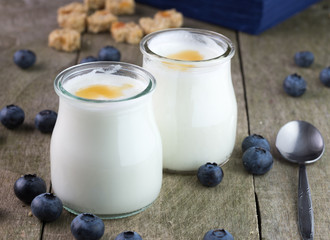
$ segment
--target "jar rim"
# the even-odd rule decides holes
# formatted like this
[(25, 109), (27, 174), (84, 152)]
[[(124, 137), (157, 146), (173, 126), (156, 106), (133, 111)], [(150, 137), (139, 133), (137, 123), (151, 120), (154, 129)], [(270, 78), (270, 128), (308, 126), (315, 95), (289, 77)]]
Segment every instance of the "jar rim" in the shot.
[[(180, 64), (185, 63), (214, 63), (223, 62), (231, 59), (235, 52), (235, 48), (233, 42), (227, 37), (219, 33), (212, 31), (203, 29), (187, 28), (172, 28), (163, 30), (153, 32), (145, 36), (140, 42), (140, 49), (143, 55), (147, 55), (147, 56), (161, 59), (162, 61), (166, 61)], [(154, 51), (150, 49), (149, 44), (150, 40), (158, 35), (164, 34), (168, 32), (174, 32), (177, 31), (182, 31), (189, 32), (195, 34), (199, 34), (211, 37), (215, 42), (220, 43), (224, 43), (226, 46), (225, 52), (214, 57), (201, 60), (196, 60), (192, 61), (186, 60), (181, 60), (169, 58), (165, 56), (158, 54)]]
[[(54, 83), (54, 89), (58, 96), (63, 96), (67, 98), (72, 100), (76, 100), (88, 103), (109, 103), (122, 102), (139, 98), (153, 92), (156, 86), (156, 81), (152, 74), (147, 71), (141, 67), (133, 64), (123, 62), (109, 61), (99, 61), (95, 62), (91, 62), (74, 65), (65, 69), (58, 74), (55, 78)], [(90, 99), (76, 96), (65, 89), (62, 82), (69, 78), (74, 78), (74, 74), (80, 73), (84, 74), (98, 69), (107, 71), (112, 70), (119, 75), (121, 73), (134, 73), (140, 77), (148, 80), (145, 88), (140, 92), (132, 96), (126, 98), (114, 99)]]

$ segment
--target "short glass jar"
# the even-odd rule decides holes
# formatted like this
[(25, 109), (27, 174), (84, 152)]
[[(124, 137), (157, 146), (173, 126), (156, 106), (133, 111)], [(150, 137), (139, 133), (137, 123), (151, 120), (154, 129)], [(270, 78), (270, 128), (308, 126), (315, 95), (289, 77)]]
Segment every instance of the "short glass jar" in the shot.
[(235, 51), (233, 44), (228, 38), (218, 33), (206, 30), (186, 28), (175, 28), (152, 33), (144, 37), (139, 45), (143, 56), (143, 67), (155, 77), (158, 85), (153, 98), (156, 121), (160, 130), (163, 147), (163, 166), (165, 170), (181, 172), (194, 172), (203, 164), (207, 162), (215, 162), (222, 165), (229, 159), (233, 150), (236, 136), (237, 114), (237, 104), (231, 77), (231, 60)]
[[(160, 192), (162, 180), (162, 149), (160, 135), (154, 119), (152, 104), (152, 96), (156, 83), (152, 75), (138, 66), (120, 62), (94, 62), (74, 66), (62, 71), (56, 78), (54, 84), (55, 90), (59, 97), (59, 104), (58, 117), (52, 134), (50, 151), (52, 187), (55, 193), (63, 202), (66, 209), (76, 214), (86, 212), (95, 214), (102, 218), (117, 218), (129, 216), (143, 210), (156, 199)], [(89, 84), (94, 84), (114, 84), (118, 87), (124, 83), (132, 85), (132, 91), (126, 96), (114, 99), (90, 99), (76, 96), (72, 89), (79, 89), (79, 84)]]

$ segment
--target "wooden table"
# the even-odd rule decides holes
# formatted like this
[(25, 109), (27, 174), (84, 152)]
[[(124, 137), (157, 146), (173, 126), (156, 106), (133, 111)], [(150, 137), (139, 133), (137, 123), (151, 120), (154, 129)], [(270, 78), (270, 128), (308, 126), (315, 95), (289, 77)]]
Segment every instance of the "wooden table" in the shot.
[[(298, 166), (283, 161), (275, 149), (274, 143), (276, 135), (281, 126), (291, 120), (303, 120), (311, 122), (322, 132), (326, 145), (326, 150), (321, 160), (307, 167), (310, 182), (315, 218), (315, 239), (330, 240), (330, 185), (329, 181), (330, 161), (329, 147), (330, 137), (330, 89), (321, 84), (318, 78), (319, 71), (330, 64), (330, 0), (325, 0), (258, 36), (254, 36), (198, 21), (186, 18), (184, 26), (207, 29), (222, 33), (234, 41), (237, 50), (232, 62), (232, 75), (238, 106), (238, 124), (236, 145), (231, 159), (223, 168), (225, 176), (220, 185), (214, 188), (206, 188), (200, 185), (195, 175), (164, 174), (162, 190), (156, 202), (144, 212), (125, 219), (105, 221), (106, 230), (103, 239), (114, 239), (116, 235), (125, 230), (133, 230), (138, 232), (146, 239), (202, 239), (206, 231), (215, 228), (224, 228), (231, 232), (236, 239), (299, 239), (297, 223), (297, 198)], [(21, 0), (11, 1), (2, 0), (0, 6), (0, 105), (16, 104), (22, 107), (27, 115), (23, 126), (11, 131), (0, 125), (0, 239), (73, 239), (70, 230), (70, 224), (75, 216), (64, 210), (58, 221), (44, 224), (30, 214), (30, 208), (15, 197), (13, 190), (13, 185), (17, 178), (26, 173), (35, 173), (45, 179), (50, 188), (49, 146), (50, 135), (40, 133), (34, 126), (34, 117), (40, 110), (49, 109), (57, 111), (58, 105), (58, 98), (53, 89), (54, 78), (60, 71), (79, 62), (81, 58), (90, 55), (96, 56), (99, 49), (106, 45), (113, 45), (122, 52), (122, 61), (141, 65), (142, 59), (138, 46), (115, 43), (108, 33), (83, 35), (81, 51), (74, 53), (58, 52), (46, 46), (48, 33), (57, 27), (56, 12), (58, 7), (70, 2), (66, 0), (48, 1), (37, 0), (25, 1)], [(271, 171), (262, 176), (254, 176), (246, 172), (242, 164), (241, 142), (247, 134), (259, 133), (270, 141), (274, 158), (274, 165)], [(286, 76), (295, 72), (303, 76), (309, 84), (306, 93), (300, 98), (289, 97), (282, 89), (282, 82)], [(14, 52), (19, 49), (32, 49), (37, 55), (37, 64), (30, 69), (21, 71), (12, 61)], [(315, 63), (309, 68), (298, 68), (293, 61), (294, 53), (302, 50), (311, 50), (315, 56)], [(136, 20), (142, 16), (152, 16), (158, 9), (138, 4), (135, 16), (122, 17), (123, 20)]]

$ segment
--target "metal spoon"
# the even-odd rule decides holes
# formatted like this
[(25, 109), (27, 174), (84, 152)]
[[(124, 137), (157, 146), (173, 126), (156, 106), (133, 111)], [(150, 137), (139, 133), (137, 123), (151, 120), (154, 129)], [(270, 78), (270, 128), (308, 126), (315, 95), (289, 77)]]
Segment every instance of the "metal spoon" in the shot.
[(320, 159), (324, 152), (325, 147), (323, 138), (318, 129), (308, 122), (302, 121), (291, 121), (284, 125), (279, 131), (276, 138), (276, 147), (285, 160), (299, 164), (299, 173), (298, 196), (298, 221), (299, 229), (302, 239), (307, 240), (312, 240), (314, 236), (314, 220), (311, 196), (305, 164), (312, 163)]

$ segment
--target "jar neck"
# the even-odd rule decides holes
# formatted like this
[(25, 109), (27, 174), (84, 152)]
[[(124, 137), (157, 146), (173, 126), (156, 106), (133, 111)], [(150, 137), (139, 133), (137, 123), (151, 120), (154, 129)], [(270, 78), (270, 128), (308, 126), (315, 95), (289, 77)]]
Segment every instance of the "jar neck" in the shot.
[(117, 114), (121, 112), (134, 111), (138, 111), (152, 104), (152, 92), (151, 94), (145, 95), (138, 98), (133, 99), (124, 101), (112, 102), (93, 102), (79, 101), (73, 100), (64, 96), (59, 96), (59, 114), (61, 114), (61, 107), (68, 109), (69, 108), (76, 111), (93, 112), (99, 114), (107, 114), (111, 113)]
[[(152, 33), (144, 37), (140, 43), (140, 49), (143, 55), (153, 61), (160, 61), (175, 65), (185, 65), (187, 66), (192, 65), (195, 67), (201, 67), (221, 64), (230, 60), (233, 56), (235, 52), (234, 46), (230, 39), (221, 34), (203, 29), (181, 28), (177, 28), (173, 29), (168, 29)], [(214, 52), (201, 60), (191, 60), (193, 61), (186, 60), (174, 59), (167, 56), (170, 48), (178, 49), (183, 48), (183, 49), (190, 47), (202, 52), (204, 48)], [(164, 44), (169, 44), (164, 47), (158, 47), (160, 46), (164, 46)]]
[[(54, 88), (59, 97), (67, 100), (78, 105), (94, 106), (95, 107), (99, 105), (102, 106), (121, 105), (120, 103), (126, 102), (130, 102), (137, 99), (142, 98), (150, 94), (154, 91), (156, 84), (154, 77), (149, 73), (140, 67), (131, 64), (119, 62), (91, 62), (93, 63), (88, 63), (76, 65), (62, 71), (55, 79), (54, 84)], [(86, 74), (92, 74), (90, 78), (93, 78), (93, 74), (104, 74), (107, 79), (116, 78), (125, 78), (129, 79), (134, 82), (139, 82), (140, 85), (144, 86), (141, 90), (130, 96), (116, 99), (90, 99), (76, 96), (73, 92), (68, 90), (66, 86), (71, 81), (75, 81), (76, 77), (85, 75)]]

